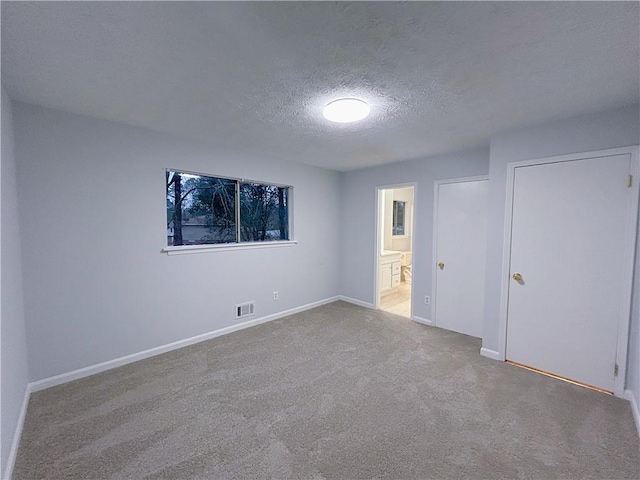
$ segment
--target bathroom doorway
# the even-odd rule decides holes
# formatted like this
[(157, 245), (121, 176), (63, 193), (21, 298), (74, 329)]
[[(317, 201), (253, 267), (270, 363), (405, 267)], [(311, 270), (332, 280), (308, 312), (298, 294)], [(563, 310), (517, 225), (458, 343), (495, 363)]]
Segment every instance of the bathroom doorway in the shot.
[(381, 310), (408, 318), (412, 318), (413, 255), (413, 249), (415, 206), (415, 184), (405, 184), (381, 187), (377, 187), (376, 191), (377, 195), (376, 216), (377, 220), (375, 270), (376, 274), (375, 287), (375, 307)]

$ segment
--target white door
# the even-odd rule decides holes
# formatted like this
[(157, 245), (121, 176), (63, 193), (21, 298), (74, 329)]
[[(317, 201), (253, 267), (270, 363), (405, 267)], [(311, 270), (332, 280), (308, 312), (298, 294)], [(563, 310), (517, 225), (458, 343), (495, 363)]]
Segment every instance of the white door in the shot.
[(452, 183), (437, 183), (436, 188), (437, 198), (435, 248), (436, 253), (435, 326), (477, 337), (482, 337), (482, 326), (486, 248), (486, 229), (488, 180), (475, 180)]
[(507, 318), (506, 359), (613, 392), (618, 329), (625, 281), (625, 238), (629, 198), (628, 177), (630, 170), (630, 154), (612, 156), (519, 167), (515, 168), (511, 236), (510, 277)]

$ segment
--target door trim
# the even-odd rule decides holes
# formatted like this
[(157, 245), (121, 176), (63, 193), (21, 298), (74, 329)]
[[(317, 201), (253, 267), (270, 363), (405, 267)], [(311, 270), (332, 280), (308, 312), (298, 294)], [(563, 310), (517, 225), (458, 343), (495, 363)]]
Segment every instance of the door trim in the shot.
[(488, 181), (489, 179), (488, 175), (479, 175), (481, 176), (476, 176), (436, 180), (434, 184), (433, 229), (432, 252), (432, 264), (431, 268), (432, 276), (432, 293), (431, 302), (432, 322), (433, 326), (438, 326), (436, 309), (437, 295), (437, 258), (438, 218), (439, 196), (439, 186), (444, 184), (463, 183), (478, 181)]
[(638, 179), (640, 146), (631, 146), (542, 158), (507, 163), (506, 205), (505, 212), (503, 254), (501, 273), (501, 290), (499, 328), (499, 360), (506, 361), (506, 354), (508, 303), (510, 280), (511, 236), (513, 208), (514, 186), (516, 169), (522, 167), (628, 154), (631, 159), (631, 169), (630, 173), (634, 178), (628, 197), (624, 255), (624, 264), (626, 269), (623, 273), (623, 290), (620, 300), (620, 316), (618, 320), (618, 330), (616, 356), (616, 362), (619, 368), (618, 374), (614, 379), (614, 395), (623, 399), (627, 366), (627, 356), (635, 258), (635, 250), (637, 231), (639, 190), (640, 178)]
[[(415, 267), (416, 222), (418, 207), (418, 182), (408, 182), (406, 183), (400, 183), (396, 184), (375, 186), (374, 210), (375, 224), (375, 229), (374, 266), (373, 285), (374, 299), (373, 303), (374, 309), (379, 310), (380, 306), (379, 277), (379, 262), (381, 246), (380, 243), (381, 228), (380, 221), (380, 202), (382, 190), (386, 190), (400, 188), (413, 187), (413, 212), (411, 224), (411, 230), (412, 234), (411, 245), (413, 264)], [(415, 268), (412, 267), (411, 299), (410, 312), (410, 319), (414, 320), (414, 310), (413, 305), (415, 298)]]

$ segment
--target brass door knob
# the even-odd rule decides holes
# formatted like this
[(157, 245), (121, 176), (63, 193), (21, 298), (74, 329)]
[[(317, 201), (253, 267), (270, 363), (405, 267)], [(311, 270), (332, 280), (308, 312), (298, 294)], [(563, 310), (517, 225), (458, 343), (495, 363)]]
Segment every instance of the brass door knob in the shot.
[(514, 279), (512, 280), (518, 281), (518, 282), (522, 280), (522, 276), (521, 274), (516, 272), (517, 273), (514, 273), (512, 277)]
[(441, 270), (443, 270), (445, 265), (444, 262), (440, 262), (439, 261), (438, 266)]

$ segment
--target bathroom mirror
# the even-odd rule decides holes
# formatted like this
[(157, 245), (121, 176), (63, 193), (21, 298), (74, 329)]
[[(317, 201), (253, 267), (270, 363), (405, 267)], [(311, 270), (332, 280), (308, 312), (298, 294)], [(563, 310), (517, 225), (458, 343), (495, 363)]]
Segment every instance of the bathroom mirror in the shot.
[(405, 216), (406, 201), (397, 201), (393, 200), (393, 216), (392, 235), (394, 236), (405, 235)]

